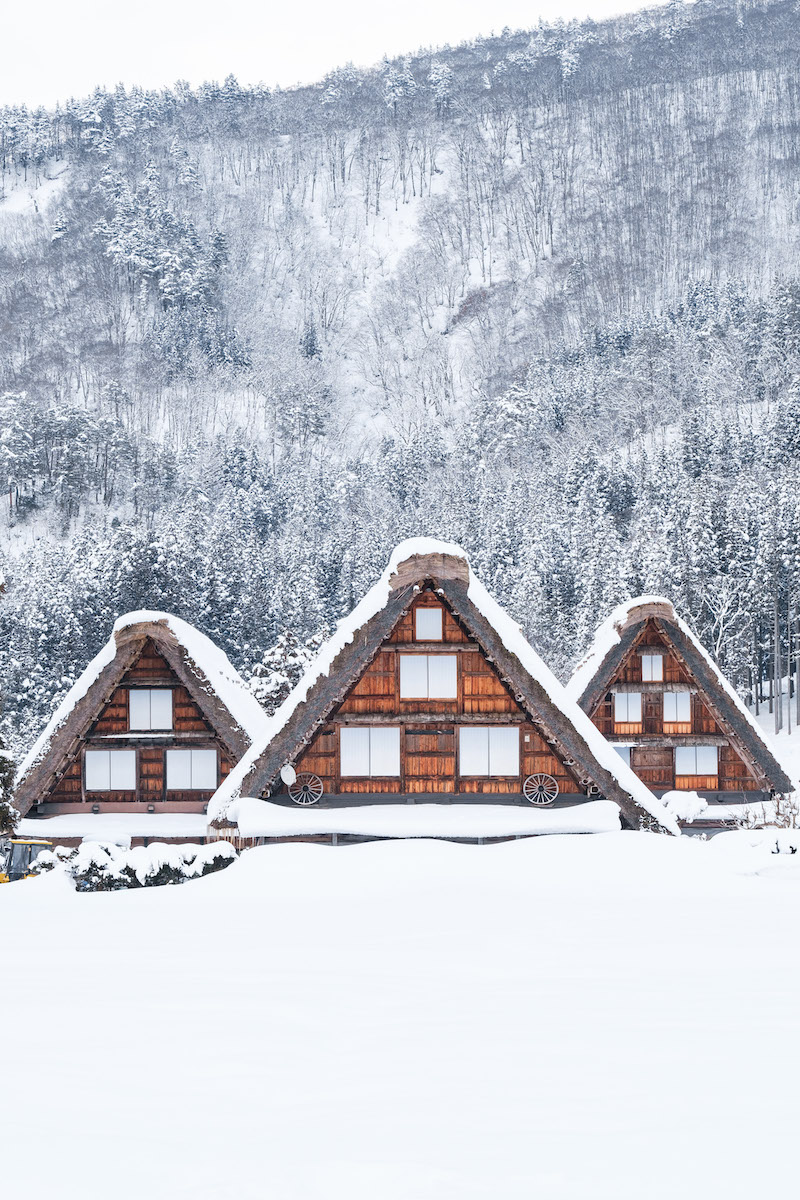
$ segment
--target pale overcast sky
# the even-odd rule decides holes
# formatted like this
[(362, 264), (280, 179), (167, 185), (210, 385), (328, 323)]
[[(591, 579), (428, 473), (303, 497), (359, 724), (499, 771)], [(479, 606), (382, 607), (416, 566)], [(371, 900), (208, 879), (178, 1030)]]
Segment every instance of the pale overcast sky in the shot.
[(147, 88), (168, 86), (181, 77), (194, 85), (232, 73), (243, 83), (291, 84), (313, 82), (349, 60), (363, 66), (425, 46), (450, 44), (509, 28), (528, 28), (542, 19), (606, 16), (651, 6), (640, 0), (370, 0), (158, 0), (128, 0), (124, 7), (109, 0), (43, 0), (29, 5), (16, 0), (3, 17), (0, 104), (52, 105), (71, 96), (87, 95), (96, 85), (137, 84)]

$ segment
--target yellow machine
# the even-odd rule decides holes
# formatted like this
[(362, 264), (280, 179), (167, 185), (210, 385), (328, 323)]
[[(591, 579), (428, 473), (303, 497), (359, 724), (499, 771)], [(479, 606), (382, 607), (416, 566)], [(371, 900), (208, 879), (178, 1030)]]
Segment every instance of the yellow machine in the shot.
[(0, 839), (0, 884), (33, 877), (30, 869), (33, 862), (41, 851), (47, 849), (52, 849), (53, 843), (48, 840), (40, 838), (13, 838), (5, 840)]

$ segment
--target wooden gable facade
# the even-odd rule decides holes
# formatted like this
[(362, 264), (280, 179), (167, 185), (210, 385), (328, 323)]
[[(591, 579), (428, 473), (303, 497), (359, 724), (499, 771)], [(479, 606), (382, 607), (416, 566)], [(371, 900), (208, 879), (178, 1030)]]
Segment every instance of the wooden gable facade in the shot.
[(696, 791), (708, 799), (726, 801), (767, 798), (771, 792), (791, 790), (791, 784), (758, 733), (737, 704), (696, 639), (679, 624), (671, 605), (666, 600), (632, 607), (630, 616), (620, 630), (620, 644), (604, 656), (577, 701), (645, 784), (658, 795), (671, 790)]
[(604, 797), (617, 805), (624, 825), (672, 828), (671, 818), (661, 821), (655, 798), (613, 751), (528, 644), (519, 630), (473, 575), (463, 549), (423, 538), (399, 545), (382, 576), (323, 648), (315, 661), (211, 802), (208, 819), (215, 830), (229, 829), (240, 797), (268, 800), (276, 804), (349, 808), (380, 804), (578, 804)]
[[(494, 796), (523, 801), (522, 789), (525, 778), (543, 774), (557, 781), (559, 795), (578, 797), (588, 792), (574, 768), (569, 766), (505, 684), (483, 650), (429, 581), (376, 651), (375, 656), (295, 762), (296, 773), (320, 778), (326, 801), (343, 803), (374, 802), (377, 796), (399, 799), (448, 796), (464, 800)], [(390, 775), (353, 775), (342, 760), (343, 731), (372, 730), (396, 731), (398, 750), (396, 772)], [(506, 731), (506, 754), (495, 774), (493, 762), (472, 762), (472, 771), (464, 764), (466, 741), (471, 730), (476, 741), (490, 742), (492, 731)], [(417, 660), (409, 674), (415, 679), (428, 674), (428, 695), (416, 697), (407, 693), (423, 688), (406, 685), (406, 668), (411, 657)], [(440, 620), (441, 635), (433, 640), (419, 636), (417, 629), (420, 611), (432, 619), (435, 632)], [(274, 798), (290, 800), (285, 784)], [(491, 774), (476, 774), (484, 765)]]
[(77, 682), (20, 773), (15, 800), (21, 813), (45, 817), (87, 813), (203, 813), (216, 790), (250, 744), (252, 730), (265, 715), (221, 651), (185, 623), (165, 614), (143, 614), (151, 619), (138, 621), (122, 618), (110, 642)]
[[(234, 764), (229, 752), (186, 687), (149, 637), (145, 640), (137, 658), (130, 666), (83, 736), (79, 738), (37, 805), (37, 812), (46, 816), (75, 812), (77, 806), (101, 812), (128, 812), (142, 805), (156, 805), (159, 812), (203, 812), (209, 799)], [(171, 729), (145, 730), (131, 728), (131, 694), (155, 691), (171, 695)], [(134, 757), (127, 762), (126, 788), (96, 787), (103, 779), (87, 777), (87, 753), (127, 753)], [(202, 787), (192, 787), (192, 760), (181, 759), (178, 779), (183, 786), (177, 786), (173, 759), (167, 757), (175, 750), (206, 750), (208, 758), (201, 760), (203, 773), (194, 782), (206, 784)]]

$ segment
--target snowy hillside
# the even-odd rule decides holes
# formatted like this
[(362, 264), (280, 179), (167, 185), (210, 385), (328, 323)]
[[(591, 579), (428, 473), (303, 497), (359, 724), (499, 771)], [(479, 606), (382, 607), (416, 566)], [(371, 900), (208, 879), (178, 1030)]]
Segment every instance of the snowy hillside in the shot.
[(2, 726), (19, 754), (125, 610), (164, 607), (197, 625), (223, 647), (244, 675), (259, 674), (281, 636), (298, 646), (327, 631), (376, 580), (391, 544), (419, 532), (464, 544), (478, 572), (562, 677), (580, 656), (598, 622), (620, 599), (649, 590), (669, 595), (743, 691), (765, 674), (776, 607), (782, 651), (798, 597), (800, 305), (797, 178), (799, 15), (796, 4), (708, 0), (605, 21), (540, 26), (361, 70), (344, 66), (315, 86), (285, 91), (226, 82), (160, 92), (100, 91), (57, 112), (0, 109), (0, 566), (8, 585), (0, 600)]
[(795, 1169), (796, 1079), (800, 1067), (797, 1005), (800, 854), (772, 855), (756, 834), (724, 834), (709, 842), (632, 833), (538, 839), (480, 848), (429, 842), (375, 843), (343, 849), (288, 844), (251, 851), (223, 873), (176, 888), (79, 895), (54, 876), (0, 888), (0, 925), (15, 930), (14, 968), (4, 981), (4, 1007), (22, 1028), (5, 1046), (0, 1121), (8, 1146), (3, 1181), (8, 1194), (76, 1200), (111, 1192), (119, 1200), (166, 1196), (354, 1200), (531, 1200), (663, 1200), (784, 1196)]

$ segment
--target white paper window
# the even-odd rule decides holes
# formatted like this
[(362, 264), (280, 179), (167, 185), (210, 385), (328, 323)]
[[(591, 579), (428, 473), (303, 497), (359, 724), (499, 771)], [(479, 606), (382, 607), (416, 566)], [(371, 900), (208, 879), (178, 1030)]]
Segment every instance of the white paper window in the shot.
[(469, 776), (488, 775), (489, 771), (488, 740), (489, 731), (487, 727), (464, 727), (459, 730), (459, 753), (460, 763), (459, 772), (461, 776)]
[(614, 745), (614, 748), (617, 754), (622, 758), (626, 765), (630, 766), (631, 754), (631, 747), (629, 746)]
[(718, 748), (714, 746), (689, 746), (687, 747), (677, 747), (675, 753), (675, 772), (677, 776), (718, 776)]
[(643, 681), (663, 681), (663, 655), (642, 654), (641, 658), (642, 662), (642, 677)]
[(420, 607), (415, 610), (415, 632), (416, 640), (423, 641), (441, 641), (443, 637), (443, 610), (439, 607)]
[(642, 719), (642, 693), (630, 692), (619, 692), (614, 694), (614, 717), (615, 723), (640, 723)]
[(447, 654), (423, 655), (401, 654), (400, 659), (400, 698), (405, 699), (457, 699), (457, 656)]
[(151, 730), (167, 730), (173, 727), (172, 689), (130, 689), (129, 694), (129, 726), (132, 731)]
[(664, 693), (664, 722), (671, 723), (687, 723), (691, 721), (691, 694), (686, 692), (678, 693)]
[(466, 726), (459, 729), (459, 772), (461, 776), (519, 776), (519, 731), (517, 726), (494, 727)]
[(340, 772), (343, 777), (400, 777), (400, 727), (366, 727), (343, 727), (340, 732)]
[(85, 778), (87, 791), (136, 791), (136, 754), (134, 750), (86, 750), (85, 755)]
[(197, 790), (212, 791), (217, 789), (217, 752), (213, 749), (169, 749), (166, 754), (167, 789), (175, 791)]

